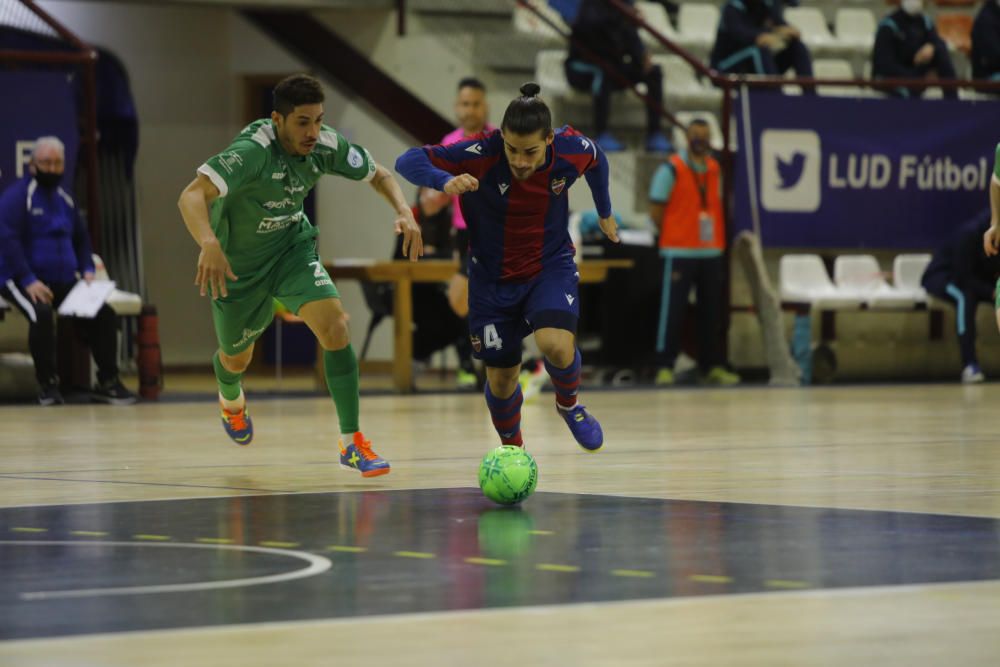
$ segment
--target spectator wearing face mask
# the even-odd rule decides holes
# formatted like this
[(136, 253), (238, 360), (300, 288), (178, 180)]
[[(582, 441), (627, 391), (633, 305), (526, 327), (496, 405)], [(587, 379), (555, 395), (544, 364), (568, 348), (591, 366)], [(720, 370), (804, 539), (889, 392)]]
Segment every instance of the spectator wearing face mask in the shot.
[(688, 305), (688, 295), (693, 286), (696, 290), (698, 318), (699, 368), (705, 381), (710, 384), (731, 385), (739, 382), (739, 377), (725, 368), (722, 335), (725, 279), (726, 273), (724, 261), (725, 233), (720, 186), (720, 165), (710, 154), (710, 126), (703, 119), (695, 119), (687, 129), (688, 151), (675, 154), (654, 173), (649, 195), (651, 219), (660, 227), (659, 245), (664, 261), (664, 275), (657, 338), (657, 385), (668, 385), (674, 382), (673, 368), (680, 350), (680, 337)]
[(985, 0), (974, 21), (971, 38), (972, 42), (972, 49), (971, 58), (972, 62), (973, 78), (1000, 81), (1000, 0)]
[[(89, 283), (96, 278), (89, 236), (70, 195), (60, 186), (65, 168), (65, 150), (62, 141), (55, 137), (43, 137), (36, 140), (28, 175), (10, 186), (0, 197), (0, 295), (29, 320), (29, 345), (39, 386), (39, 405), (50, 406), (64, 403), (57, 375), (56, 342), (56, 312), (79, 278)], [(136, 403), (136, 397), (119, 381), (117, 361), (117, 316), (106, 303), (92, 319), (77, 319), (79, 329), (90, 347), (97, 365), (97, 383), (92, 394), (93, 400), (118, 405)]]
[[(873, 53), (873, 79), (956, 79), (956, 72), (950, 57), (947, 46), (938, 34), (931, 18), (923, 12), (923, 0), (902, 0), (900, 8), (884, 18), (878, 26)], [(895, 88), (886, 92), (897, 97), (918, 97), (924, 92), (925, 86)], [(945, 90), (945, 97), (957, 98), (957, 89)]]

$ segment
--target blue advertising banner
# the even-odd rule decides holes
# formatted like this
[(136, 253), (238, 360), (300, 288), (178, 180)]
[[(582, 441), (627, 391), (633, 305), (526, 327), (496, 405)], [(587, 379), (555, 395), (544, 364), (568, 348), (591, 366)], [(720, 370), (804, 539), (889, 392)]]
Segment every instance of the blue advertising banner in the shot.
[(949, 232), (988, 207), (995, 148), (1000, 140), (1000, 102), (923, 101), (895, 99), (788, 96), (769, 91), (753, 92), (741, 97), (736, 104), (741, 151), (736, 155), (734, 229), (759, 229), (763, 244), (772, 247), (802, 247), (933, 248), (949, 236)]
[(66, 174), (63, 181), (63, 188), (72, 194), (79, 139), (76, 101), (73, 81), (70, 74), (63, 72), (42, 72), (15, 71), (0, 73), (0, 129), (0, 192), (27, 173), (35, 140), (42, 136), (56, 136), (66, 145)]

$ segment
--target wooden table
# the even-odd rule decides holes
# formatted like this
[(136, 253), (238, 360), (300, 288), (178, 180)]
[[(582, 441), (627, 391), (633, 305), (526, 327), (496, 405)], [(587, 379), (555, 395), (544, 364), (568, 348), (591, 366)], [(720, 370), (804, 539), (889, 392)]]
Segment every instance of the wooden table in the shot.
[[(393, 384), (397, 392), (406, 393), (412, 391), (412, 324), (413, 320), (412, 283), (425, 283), (448, 282), (458, 269), (458, 262), (449, 260), (423, 260), (413, 262), (402, 260), (382, 261), (342, 259), (324, 265), (333, 280), (352, 280), (393, 283), (394, 287), (393, 311), (394, 329)], [(612, 260), (586, 260), (578, 265), (581, 283), (598, 283), (606, 280), (609, 269), (633, 267), (633, 261), (625, 259)]]

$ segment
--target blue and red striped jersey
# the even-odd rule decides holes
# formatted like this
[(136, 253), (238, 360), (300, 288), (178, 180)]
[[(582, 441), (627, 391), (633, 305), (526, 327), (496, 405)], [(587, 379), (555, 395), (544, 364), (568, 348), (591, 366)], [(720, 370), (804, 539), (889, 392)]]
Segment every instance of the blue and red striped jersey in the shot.
[(596, 143), (569, 126), (557, 129), (543, 165), (527, 181), (513, 179), (505, 154), (501, 131), (497, 130), (446, 146), (441, 145), (410, 149), (396, 161), (396, 170), (412, 183), (441, 190), (454, 175), (470, 174), (479, 180), (479, 190), (461, 195), (461, 206), (470, 234), (470, 272), (486, 279), (508, 282), (526, 282), (549, 270), (572, 267), (575, 251), (568, 232), (568, 190), (581, 175), (586, 177), (601, 217), (611, 216), (607, 159)]

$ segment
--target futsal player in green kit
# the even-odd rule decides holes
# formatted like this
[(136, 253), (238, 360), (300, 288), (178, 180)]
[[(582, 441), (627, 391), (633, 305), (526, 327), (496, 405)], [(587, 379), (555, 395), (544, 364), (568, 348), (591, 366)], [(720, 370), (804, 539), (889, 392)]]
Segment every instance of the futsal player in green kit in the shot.
[[(1000, 252), (1000, 214), (1000, 144), (996, 146), (994, 170), (989, 190), (990, 194), (991, 221), (989, 229), (984, 233), (984, 249), (987, 255), (992, 256)], [(996, 300), (996, 317), (998, 326), (1000, 330), (1000, 279), (998, 281), (994, 296)]]
[(213, 319), (220, 350), (212, 358), (219, 388), (223, 427), (238, 445), (250, 444), (253, 428), (240, 380), (251, 359), (254, 343), (273, 319), (273, 298), (304, 319), (323, 347), (323, 364), (328, 388), (336, 406), (340, 427), (340, 464), (367, 477), (388, 474), (391, 465), (375, 453), (359, 427), (359, 367), (349, 339), (348, 319), (337, 291), (316, 251), (316, 230), (303, 211), (303, 200), (323, 174), (334, 174), (351, 180), (368, 182), (394, 209), (396, 232), (403, 235), (403, 252), (414, 262), (422, 252), (420, 229), (391, 171), (376, 163), (365, 148), (353, 144), (333, 129), (322, 124), (324, 95), (318, 80), (305, 75), (294, 75), (277, 84), (273, 94), (274, 108), (270, 118), (249, 124), (225, 151), (207, 160), (181, 195), (179, 205), (186, 227), (201, 248), (195, 281), (202, 295), (211, 294)]

